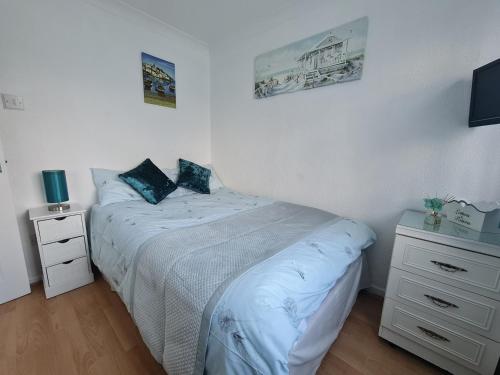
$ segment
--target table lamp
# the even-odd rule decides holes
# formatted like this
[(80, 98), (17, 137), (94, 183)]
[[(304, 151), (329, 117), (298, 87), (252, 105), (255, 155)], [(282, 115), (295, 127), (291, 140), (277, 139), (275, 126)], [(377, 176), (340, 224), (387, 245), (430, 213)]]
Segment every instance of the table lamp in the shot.
[(57, 204), (47, 206), (49, 211), (63, 211), (69, 209), (70, 205), (66, 203), (61, 203), (69, 200), (65, 172), (64, 170), (44, 170), (42, 172), (47, 202), (50, 203), (55, 203)]

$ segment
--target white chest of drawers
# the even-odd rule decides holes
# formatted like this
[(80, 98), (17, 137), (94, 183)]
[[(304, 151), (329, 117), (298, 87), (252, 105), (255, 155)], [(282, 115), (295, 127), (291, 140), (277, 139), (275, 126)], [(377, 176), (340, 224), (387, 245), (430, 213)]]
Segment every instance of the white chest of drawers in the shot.
[(424, 223), (425, 214), (414, 211), (406, 211), (396, 229), (396, 236), (379, 332), (380, 336), (454, 374), (494, 374), (500, 357), (500, 235), (476, 232), (443, 219), (440, 226), (429, 226)]
[(73, 203), (69, 210), (62, 212), (49, 212), (46, 207), (30, 209), (29, 214), (30, 219), (34, 224), (43, 274), (43, 281), (46, 297), (50, 298), (87, 284), (93, 282), (94, 278), (91, 269), (85, 221), (85, 210)]

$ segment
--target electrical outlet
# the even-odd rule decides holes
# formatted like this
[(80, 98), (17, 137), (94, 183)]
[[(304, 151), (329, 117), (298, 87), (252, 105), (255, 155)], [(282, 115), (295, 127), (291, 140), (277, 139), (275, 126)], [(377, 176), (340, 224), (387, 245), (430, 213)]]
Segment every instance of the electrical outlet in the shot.
[(24, 102), (23, 97), (9, 94), (1, 94), (4, 108), (7, 109), (24, 110)]

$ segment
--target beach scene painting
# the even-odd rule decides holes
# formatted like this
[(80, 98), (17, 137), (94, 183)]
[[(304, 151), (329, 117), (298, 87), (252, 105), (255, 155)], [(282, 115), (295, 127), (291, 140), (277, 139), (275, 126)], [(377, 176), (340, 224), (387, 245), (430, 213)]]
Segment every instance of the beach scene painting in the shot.
[(368, 26), (368, 16), (353, 21), (260, 55), (255, 58), (255, 77), (254, 98), (261, 98), (308, 89), (361, 79), (364, 63)]
[(176, 108), (176, 93), (175, 70), (175, 64), (150, 55), (146, 53), (142, 53), (143, 91), (144, 89), (144, 102), (146, 103), (158, 105), (172, 108)]

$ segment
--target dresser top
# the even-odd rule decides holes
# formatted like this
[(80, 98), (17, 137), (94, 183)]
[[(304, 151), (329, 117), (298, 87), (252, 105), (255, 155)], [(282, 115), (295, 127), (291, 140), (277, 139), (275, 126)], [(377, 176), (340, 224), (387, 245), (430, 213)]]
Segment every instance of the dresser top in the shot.
[(426, 213), (418, 211), (406, 210), (401, 218), (396, 230), (396, 233), (428, 240), (435, 242), (442, 242), (451, 246), (462, 247), (479, 252), (500, 257), (500, 234), (489, 233), (485, 232), (479, 232), (449, 221), (444, 216), (440, 225), (429, 225), (424, 222)]
[(59, 211), (49, 211), (47, 206), (38, 207), (29, 209), (29, 219), (34, 220), (53, 219), (55, 218), (73, 215), (80, 214), (87, 211), (80, 205), (76, 203), (71, 203), (69, 210)]

